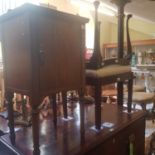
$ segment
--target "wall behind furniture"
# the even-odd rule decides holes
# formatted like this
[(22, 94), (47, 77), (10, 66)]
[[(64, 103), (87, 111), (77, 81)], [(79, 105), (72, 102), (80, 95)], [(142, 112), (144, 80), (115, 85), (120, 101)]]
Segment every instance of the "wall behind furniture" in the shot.
[[(58, 10), (74, 14), (78, 14), (78, 15), (86, 17), (90, 19), (89, 23), (86, 26), (86, 46), (89, 48), (93, 48), (94, 42), (94, 19), (93, 21), (94, 16), (94, 12), (88, 10), (88, 9), (76, 6), (71, 4), (70, 1), (71, 0), (43, 0), (40, 2), (56, 6)], [(151, 39), (154, 37), (155, 31), (154, 26), (155, 28), (155, 23), (153, 23), (146, 21), (140, 20), (142, 19), (137, 19), (133, 17), (130, 21), (130, 26), (129, 24), (130, 30), (131, 40), (140, 40)], [(101, 14), (99, 15), (99, 19), (101, 22), (101, 28), (100, 39), (101, 47), (103, 43), (110, 43), (117, 42), (117, 17), (113, 17)], [(124, 38), (126, 41), (126, 31), (125, 34)]]

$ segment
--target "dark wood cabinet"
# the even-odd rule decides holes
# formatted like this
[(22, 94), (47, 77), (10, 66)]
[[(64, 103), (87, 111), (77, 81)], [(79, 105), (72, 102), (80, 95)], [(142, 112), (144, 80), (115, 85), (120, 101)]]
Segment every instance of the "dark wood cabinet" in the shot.
[[(84, 74), (84, 59), (85, 37), (85, 23), (88, 22), (88, 19), (73, 15), (42, 7), (29, 4), (26, 4), (16, 9), (11, 11), (0, 17), (0, 29), (3, 54), (4, 64), (5, 85), (6, 97), (9, 103), (12, 101), (13, 95), (14, 92), (29, 96), (32, 109), (33, 136), (34, 142), (34, 146), (37, 146), (34, 152), (37, 154), (39, 145), (38, 134), (38, 115), (39, 111), (38, 107), (43, 97), (55, 94), (59, 92), (65, 92), (69, 90), (76, 90), (80, 92), (84, 91), (84, 83), (85, 79)], [(13, 136), (11, 137), (15, 137), (13, 130), (13, 125), (12, 102), (9, 105), (9, 114), (11, 131)]]
[[(62, 121), (62, 119), (59, 119), (59, 126), (57, 129), (53, 128), (53, 124), (50, 124), (51, 120), (47, 119), (43, 120), (41, 128), (40, 127), (41, 131), (45, 129), (46, 131), (45, 133), (40, 132), (40, 144), (41, 154), (51, 155), (132, 155), (144, 155), (145, 126), (145, 113), (140, 110), (135, 110), (131, 115), (123, 111), (118, 105), (112, 104), (104, 104), (101, 109), (102, 111), (102, 123), (112, 123), (111, 127), (104, 127), (100, 132), (96, 132), (91, 128), (94, 124), (94, 105), (85, 105), (86, 122), (85, 120), (85, 134), (83, 135), (79, 132), (79, 128), (78, 124), (80, 120), (80, 116), (76, 113), (76, 117), (72, 121), (66, 122)], [(21, 152), (25, 155), (32, 155), (32, 134), (28, 127), (24, 130), (17, 131), (16, 137), (17, 141), (16, 146), (12, 148)], [(0, 140), (1, 140), (11, 146), (9, 141), (8, 135), (4, 135)], [(74, 111), (78, 110), (78, 107), (74, 107)], [(132, 148), (129, 147), (132, 145)]]
[[(136, 155), (144, 155), (145, 131), (145, 121), (144, 117), (142, 118), (138, 118), (135, 122), (132, 122), (129, 126), (128, 122), (123, 129), (117, 132), (113, 135), (112, 133), (107, 140), (106, 140), (88, 153), (86, 155), (107, 155), (117, 154), (120, 155), (127, 155), (131, 154)], [(134, 148), (129, 148), (132, 147)]]

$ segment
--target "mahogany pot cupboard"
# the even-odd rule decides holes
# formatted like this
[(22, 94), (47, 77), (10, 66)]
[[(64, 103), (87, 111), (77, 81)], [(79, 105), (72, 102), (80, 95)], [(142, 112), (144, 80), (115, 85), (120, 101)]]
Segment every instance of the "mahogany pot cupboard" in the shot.
[(12, 100), (14, 92), (29, 96), (32, 109), (32, 128), (33, 132), (34, 154), (39, 154), (39, 127), (38, 116), (39, 112), (38, 107), (42, 100), (46, 96), (52, 96), (53, 102), (55, 102), (55, 94), (59, 92), (65, 92), (69, 90), (77, 90), (81, 95), (84, 89), (84, 83), (85, 79), (84, 74), (84, 59), (85, 37), (85, 25), (88, 21), (88, 19), (54, 10), (47, 8), (30, 4), (24, 4), (24, 5), (1, 16), (0, 21), (0, 28), (2, 45), (4, 64), (5, 88), (7, 101), (9, 102), (9, 122), (12, 144), (15, 140), (14, 126)]

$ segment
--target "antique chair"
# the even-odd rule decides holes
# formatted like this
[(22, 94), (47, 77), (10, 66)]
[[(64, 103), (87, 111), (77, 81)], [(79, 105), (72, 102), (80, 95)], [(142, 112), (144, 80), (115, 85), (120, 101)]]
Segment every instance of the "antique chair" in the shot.
[(98, 12), (97, 12), (99, 4), (99, 0), (94, 2), (95, 8), (95, 30), (94, 47), (94, 51), (92, 56), (90, 60), (86, 65), (86, 83), (87, 85), (91, 85), (95, 87), (95, 127), (94, 129), (98, 131), (102, 128), (101, 121), (101, 87), (104, 85), (112, 83), (117, 83), (117, 102), (120, 107), (122, 107), (123, 103), (123, 85), (125, 81), (127, 81), (128, 91), (128, 97), (127, 110), (130, 115), (131, 109), (132, 96), (133, 74), (131, 71), (131, 68), (129, 64), (130, 62), (131, 52), (132, 52), (130, 39), (128, 27), (128, 22), (131, 16), (132, 15), (127, 15), (127, 54), (125, 57), (123, 53), (124, 51), (123, 33), (124, 31), (123, 23), (124, 25), (124, 7), (127, 2), (130, 2), (127, 0), (120, 1), (116, 0), (112, 0), (117, 4), (118, 8), (118, 56), (116, 59), (112, 59), (102, 60), (101, 54), (100, 51), (100, 29), (98, 19)]

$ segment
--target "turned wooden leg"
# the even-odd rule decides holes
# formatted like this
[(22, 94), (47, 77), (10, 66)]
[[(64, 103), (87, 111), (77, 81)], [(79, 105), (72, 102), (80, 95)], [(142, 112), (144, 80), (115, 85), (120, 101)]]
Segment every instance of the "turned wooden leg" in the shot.
[(117, 82), (117, 104), (121, 106), (123, 106), (123, 82), (121, 81), (119, 82)]
[(128, 113), (132, 112), (131, 111), (132, 105), (132, 100), (133, 86), (133, 79), (129, 79), (128, 82), (128, 100), (127, 105)]
[(60, 102), (61, 102), (61, 92), (57, 93), (57, 101)]
[(136, 103), (133, 103), (133, 108), (135, 111), (136, 107)]
[(37, 105), (39, 105), (39, 100), (36, 96), (36, 98), (32, 98), (32, 100), (30, 97), (30, 102), (32, 106), (32, 126), (33, 142), (33, 155), (40, 155), (39, 142), (39, 109)]
[(80, 120), (81, 132), (84, 133), (85, 132), (84, 121), (85, 116), (84, 109), (84, 93), (80, 91), (79, 93), (79, 97), (80, 109)]
[(80, 110), (80, 124), (81, 138), (81, 144), (84, 144), (85, 142), (85, 118), (84, 103), (84, 92), (83, 91), (79, 91), (79, 96)]
[(50, 99), (51, 105), (52, 103), (53, 113), (53, 120), (55, 127), (57, 124), (57, 109), (56, 98), (56, 94), (52, 95), (52, 97)]
[(141, 103), (140, 105), (143, 111), (147, 112), (146, 107), (146, 103)]
[(101, 83), (98, 81), (97, 80), (95, 87), (95, 126), (97, 130), (100, 130), (101, 128)]
[(67, 105), (67, 92), (63, 92), (62, 95), (63, 102), (62, 100), (63, 107), (63, 111), (64, 117), (66, 120), (68, 118)]
[(8, 125), (10, 130), (10, 138), (12, 145), (15, 145), (15, 138), (14, 123), (14, 118), (13, 105), (13, 101), (14, 93), (7, 91), (6, 92), (6, 99), (8, 103), (8, 117), (9, 121)]
[(27, 112), (26, 105), (27, 101), (26, 100), (24, 97), (24, 95), (22, 95), (22, 110), (23, 120), (26, 121), (27, 121), (27, 117), (26, 110)]

